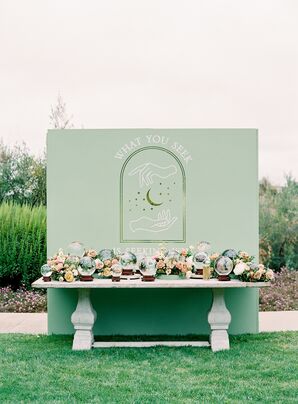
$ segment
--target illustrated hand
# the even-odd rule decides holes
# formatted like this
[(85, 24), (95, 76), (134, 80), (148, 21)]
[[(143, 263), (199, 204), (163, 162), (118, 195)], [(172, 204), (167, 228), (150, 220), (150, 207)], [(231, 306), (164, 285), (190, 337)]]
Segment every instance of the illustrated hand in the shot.
[(167, 230), (177, 221), (177, 217), (171, 217), (170, 210), (164, 210), (158, 213), (157, 219), (152, 219), (148, 217), (144, 216), (138, 219), (130, 221), (129, 225), (132, 232), (141, 231), (155, 232), (159, 232)]
[(173, 165), (171, 165), (164, 167), (148, 162), (138, 166), (129, 173), (129, 177), (138, 174), (139, 176), (139, 183), (140, 187), (152, 185), (153, 183), (153, 178), (156, 177), (162, 179), (164, 179), (176, 174), (177, 172), (177, 168)]

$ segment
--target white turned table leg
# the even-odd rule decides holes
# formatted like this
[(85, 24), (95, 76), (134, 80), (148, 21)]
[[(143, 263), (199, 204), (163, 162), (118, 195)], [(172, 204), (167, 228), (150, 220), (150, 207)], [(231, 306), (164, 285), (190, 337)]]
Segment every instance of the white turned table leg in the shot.
[(229, 336), (227, 331), (231, 320), (231, 316), (225, 304), (224, 295), (224, 289), (218, 288), (212, 288), (213, 296), (213, 301), (211, 309), (208, 315), (208, 321), (210, 325), (211, 329), (210, 342), (212, 351), (214, 352), (223, 350), (227, 350), (230, 348), (229, 343)]
[(78, 301), (76, 309), (72, 315), (71, 320), (75, 328), (75, 332), (72, 349), (75, 350), (88, 350), (92, 348), (94, 340), (93, 331), (93, 326), (95, 322), (97, 315), (95, 311), (92, 306), (90, 298), (90, 289), (86, 288), (81, 288), (83, 289), (78, 289)]

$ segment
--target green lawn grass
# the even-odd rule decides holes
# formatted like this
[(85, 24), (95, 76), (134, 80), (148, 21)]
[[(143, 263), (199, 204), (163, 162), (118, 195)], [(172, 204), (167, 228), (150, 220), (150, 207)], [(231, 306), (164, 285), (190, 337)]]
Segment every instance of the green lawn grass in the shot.
[(209, 348), (194, 348), (188, 347), (178, 348), (160, 347), (136, 349), (129, 348), (97, 349), (85, 352), (71, 352), (72, 337), (66, 336), (33, 336), (5, 334), (0, 336), (0, 402), (60, 402), (71, 403), (75, 402), (126, 403), (185, 403), (250, 402), (273, 403), (297, 402), (297, 375), (298, 371), (297, 360), (298, 332), (286, 332), (284, 333), (269, 333), (231, 337), (231, 350), (213, 354)]

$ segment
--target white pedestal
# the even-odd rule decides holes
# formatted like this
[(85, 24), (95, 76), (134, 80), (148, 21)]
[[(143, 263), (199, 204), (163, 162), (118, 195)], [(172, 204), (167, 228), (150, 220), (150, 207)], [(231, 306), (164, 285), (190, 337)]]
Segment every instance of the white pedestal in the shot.
[(90, 289), (78, 289), (78, 301), (76, 309), (72, 315), (71, 320), (75, 328), (75, 332), (72, 349), (75, 350), (88, 350), (92, 348), (94, 340), (93, 330), (93, 326), (97, 317), (96, 313), (92, 306), (90, 298)]
[(211, 330), (210, 339), (211, 348), (213, 352), (224, 350), (228, 350), (230, 348), (229, 341), (229, 336), (227, 331), (231, 321), (231, 317), (230, 313), (226, 307), (224, 297), (224, 289), (217, 288), (219, 289), (212, 288), (213, 296), (213, 301), (211, 309), (208, 315), (208, 321), (210, 325)]

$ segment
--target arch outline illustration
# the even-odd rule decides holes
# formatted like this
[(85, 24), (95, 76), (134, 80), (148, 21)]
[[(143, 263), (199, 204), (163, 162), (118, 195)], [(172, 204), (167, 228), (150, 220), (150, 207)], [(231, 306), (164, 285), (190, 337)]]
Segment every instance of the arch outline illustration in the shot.
[[(127, 157), (122, 166), (120, 173), (120, 232), (120, 243), (158, 243), (165, 242), (186, 243), (186, 176), (184, 167), (180, 160), (172, 151), (160, 146), (146, 146), (136, 150)], [(130, 160), (136, 155), (144, 151), (153, 149), (161, 151), (166, 153), (170, 155), (177, 162), (179, 167), (181, 171), (182, 181), (182, 239), (162, 239), (158, 240), (142, 239), (124, 239), (124, 221), (123, 190), (123, 180), (126, 167)]]

